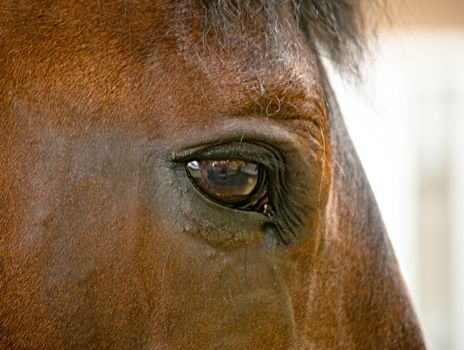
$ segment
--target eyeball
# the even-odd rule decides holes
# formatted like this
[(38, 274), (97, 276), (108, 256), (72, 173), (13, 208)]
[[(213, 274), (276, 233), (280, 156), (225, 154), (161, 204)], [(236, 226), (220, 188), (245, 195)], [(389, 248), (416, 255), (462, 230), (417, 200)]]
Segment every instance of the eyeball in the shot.
[(187, 172), (193, 183), (206, 195), (217, 202), (230, 206), (245, 209), (253, 210), (264, 205), (267, 199), (266, 172), (258, 163), (244, 160), (233, 159), (231, 160), (195, 160), (189, 161), (186, 165)]

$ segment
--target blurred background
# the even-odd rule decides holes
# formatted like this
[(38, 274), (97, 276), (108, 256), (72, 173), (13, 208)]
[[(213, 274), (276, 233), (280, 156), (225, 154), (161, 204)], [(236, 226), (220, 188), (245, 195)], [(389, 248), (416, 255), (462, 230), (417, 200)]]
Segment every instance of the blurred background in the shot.
[(429, 350), (464, 350), (464, 0), (390, 0), (389, 20), (380, 25), (373, 52), (364, 64), (363, 81), (352, 84), (332, 73), (332, 80), (350, 132), (375, 194), (404, 276), (421, 322)]

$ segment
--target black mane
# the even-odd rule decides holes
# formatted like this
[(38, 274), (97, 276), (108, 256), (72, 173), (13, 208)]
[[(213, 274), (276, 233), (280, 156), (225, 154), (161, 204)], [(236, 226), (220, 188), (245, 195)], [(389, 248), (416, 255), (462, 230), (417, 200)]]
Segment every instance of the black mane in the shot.
[[(245, 16), (250, 8), (259, 8), (265, 12), (268, 18), (275, 17), (275, 9), (282, 5), (291, 6), (296, 21), (300, 29), (311, 42), (315, 43), (320, 55), (327, 56), (338, 68), (352, 72), (357, 72), (359, 64), (367, 46), (367, 39), (373, 35), (375, 25), (372, 14), (377, 12), (373, 10), (384, 0), (201, 0), (207, 12), (208, 17), (228, 21), (234, 18)], [(368, 13), (370, 18), (366, 20)]]
[(357, 71), (356, 70), (365, 50), (368, 37), (373, 35), (374, 23), (373, 19), (369, 17), (369, 23), (366, 18), (368, 11), (373, 9), (375, 1), (371, 0), (366, 3), (362, 0), (294, 0), (293, 4), (300, 27), (306, 33), (307, 37), (314, 39), (320, 50), (327, 55), (329, 59), (339, 67)]

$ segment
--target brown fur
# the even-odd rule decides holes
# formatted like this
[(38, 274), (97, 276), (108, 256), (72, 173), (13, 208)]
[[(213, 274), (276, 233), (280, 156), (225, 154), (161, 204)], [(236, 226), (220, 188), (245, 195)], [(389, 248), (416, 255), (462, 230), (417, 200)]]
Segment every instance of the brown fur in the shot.
[[(208, 23), (203, 1), (3, 1), (0, 14), (0, 349), (423, 349), (422, 338), (375, 202), (342, 121), (313, 43), (301, 29), (291, 3), (275, 1), (271, 19), (257, 4), (237, 9), (242, 15), (226, 23), (215, 17)], [(230, 141), (265, 144), (274, 149), (284, 167), (282, 188), (275, 193), (278, 199), (275, 224), (270, 226), (265, 215), (222, 207), (203, 198), (191, 185), (179, 160), (190, 147)], [(275, 226), (292, 235), (290, 244), (277, 244), (269, 234)]]

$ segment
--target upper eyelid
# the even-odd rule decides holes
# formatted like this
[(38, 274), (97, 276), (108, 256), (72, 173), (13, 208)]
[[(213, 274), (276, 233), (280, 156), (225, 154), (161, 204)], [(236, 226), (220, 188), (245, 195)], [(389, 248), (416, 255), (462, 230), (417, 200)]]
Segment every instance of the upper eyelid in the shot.
[(185, 150), (177, 154), (172, 156), (171, 160), (176, 163), (185, 163), (194, 160), (211, 160), (215, 159), (219, 160), (228, 159), (241, 159), (257, 163), (269, 168), (280, 168), (285, 165), (284, 158), (279, 150), (274, 147), (260, 142), (238, 141), (231, 141), (233, 142), (215, 143), (199, 146), (189, 150)]

